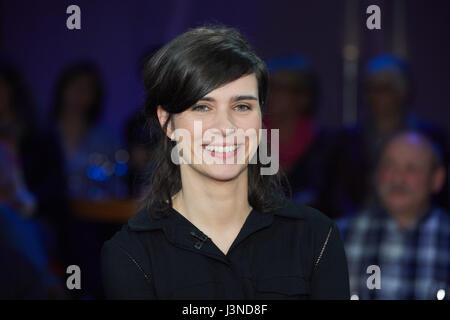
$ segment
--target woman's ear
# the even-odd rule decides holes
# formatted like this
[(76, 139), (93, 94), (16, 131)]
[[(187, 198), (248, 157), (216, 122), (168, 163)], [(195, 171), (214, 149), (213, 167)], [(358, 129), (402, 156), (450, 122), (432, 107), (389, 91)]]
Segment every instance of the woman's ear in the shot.
[[(157, 110), (157, 114), (159, 122), (162, 128), (164, 127), (164, 124), (168, 121), (169, 117), (169, 113), (163, 109), (161, 105), (158, 105)], [(166, 133), (170, 140), (171, 139), (172, 141), (172, 135), (173, 131), (172, 128), (171, 123), (168, 123)]]

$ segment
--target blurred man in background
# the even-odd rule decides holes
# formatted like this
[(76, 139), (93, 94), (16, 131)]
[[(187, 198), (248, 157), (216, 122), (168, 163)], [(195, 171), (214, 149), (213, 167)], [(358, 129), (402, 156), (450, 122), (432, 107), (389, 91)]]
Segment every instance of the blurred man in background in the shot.
[[(349, 268), (351, 293), (358, 295), (360, 299), (436, 299), (438, 292), (447, 292), (450, 288), (450, 215), (432, 203), (432, 195), (440, 191), (445, 179), (445, 172), (440, 151), (426, 136), (414, 131), (406, 131), (393, 136), (381, 150), (381, 155), (377, 168), (375, 178), (377, 201), (366, 210), (354, 216), (338, 221), (344, 239)], [(381, 288), (369, 290), (367, 284), (368, 277), (367, 268), (372, 265), (379, 266), (381, 271)]]
[[(336, 161), (338, 170), (336, 191), (346, 212), (354, 212), (363, 207), (372, 200), (371, 196), (375, 194), (371, 179), (374, 171), (381, 147), (389, 137), (403, 130), (417, 130), (439, 145), (443, 153), (445, 163), (448, 162), (446, 137), (444, 131), (433, 124), (417, 116), (409, 107), (412, 91), (408, 69), (406, 63), (392, 55), (384, 54), (375, 57), (368, 62), (365, 69), (364, 98), (366, 106), (360, 122), (351, 128), (346, 128), (340, 138), (341, 144), (338, 148), (340, 155)], [(437, 202), (448, 210), (448, 185), (445, 184), (442, 191), (437, 195)]]

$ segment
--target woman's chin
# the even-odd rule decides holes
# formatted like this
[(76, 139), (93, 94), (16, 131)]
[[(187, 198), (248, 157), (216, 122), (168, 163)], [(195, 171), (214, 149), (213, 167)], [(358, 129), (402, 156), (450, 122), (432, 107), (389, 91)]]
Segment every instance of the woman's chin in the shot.
[(242, 172), (245, 168), (245, 166), (243, 165), (231, 164), (215, 164), (213, 165), (208, 165), (207, 168), (202, 168), (205, 170), (201, 170), (210, 178), (216, 180), (223, 181), (227, 181), (232, 180), (238, 177)]

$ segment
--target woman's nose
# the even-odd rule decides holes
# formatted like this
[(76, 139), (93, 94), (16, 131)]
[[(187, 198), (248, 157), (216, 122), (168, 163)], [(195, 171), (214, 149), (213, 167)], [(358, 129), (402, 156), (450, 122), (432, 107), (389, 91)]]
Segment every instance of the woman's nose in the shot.
[(224, 137), (235, 133), (236, 129), (237, 129), (227, 112), (222, 112), (217, 115), (217, 117), (215, 123), (215, 130)]

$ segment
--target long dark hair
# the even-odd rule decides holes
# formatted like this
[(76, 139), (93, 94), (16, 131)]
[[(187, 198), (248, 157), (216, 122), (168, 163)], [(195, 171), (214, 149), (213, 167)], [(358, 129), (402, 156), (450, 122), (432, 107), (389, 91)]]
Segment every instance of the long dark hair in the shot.
[[(172, 198), (181, 188), (180, 167), (171, 161), (171, 151), (176, 142), (170, 140), (165, 133), (168, 125), (172, 118), (172, 114), (181, 113), (197, 102), (201, 98), (215, 89), (248, 74), (255, 74), (258, 84), (258, 92), (260, 104), (262, 109), (266, 99), (268, 76), (265, 64), (255, 53), (249, 44), (236, 29), (220, 26), (203, 26), (185, 32), (167, 44), (155, 53), (144, 66), (143, 75), (146, 94), (145, 101), (145, 114), (151, 124), (158, 127), (159, 142), (154, 152), (154, 170), (150, 182), (149, 191), (142, 203), (153, 217), (158, 217), (164, 214), (172, 205)], [(257, 160), (257, 164), (248, 164), (248, 200), (250, 205), (258, 211), (265, 212), (283, 206), (286, 196), (286, 191), (290, 192), (288, 183), (285, 183), (285, 176), (280, 171), (275, 175), (260, 175), (260, 169), (263, 165)], [(160, 104), (169, 115), (167, 120), (161, 128), (157, 115), (157, 108)]]
[(91, 126), (97, 123), (102, 111), (102, 106), (104, 91), (100, 73), (96, 65), (89, 61), (79, 61), (70, 65), (62, 71), (57, 81), (53, 103), (52, 116), (53, 120), (59, 120), (60, 117), (64, 110), (63, 100), (63, 96), (66, 89), (71, 82), (78, 77), (83, 75), (87, 75), (93, 79), (94, 85), (94, 97), (92, 102), (84, 116), (87, 124)]

